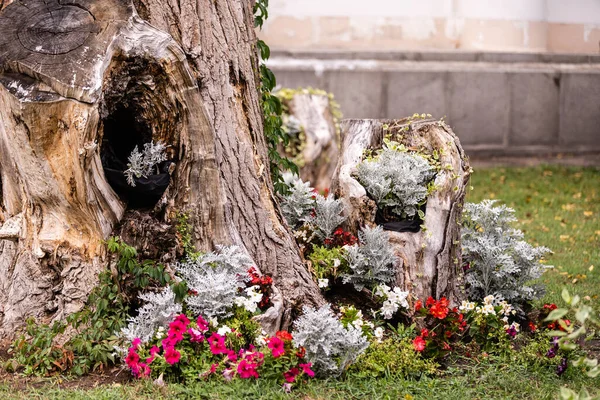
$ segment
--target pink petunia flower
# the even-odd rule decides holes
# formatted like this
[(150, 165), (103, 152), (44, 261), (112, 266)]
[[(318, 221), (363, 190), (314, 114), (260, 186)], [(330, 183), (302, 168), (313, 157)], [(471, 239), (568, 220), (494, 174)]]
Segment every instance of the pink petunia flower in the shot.
[(126, 355), (125, 361), (126, 365), (131, 368), (136, 367), (139, 362), (140, 359), (138, 354), (132, 349), (130, 349), (127, 356)]
[(230, 368), (227, 369), (223, 371), (223, 378), (228, 382), (232, 380), (235, 374), (235, 370)]
[(165, 349), (165, 360), (168, 364), (173, 365), (180, 361), (181, 353), (173, 347), (170, 347)]
[(229, 360), (229, 361), (234, 362), (238, 361), (237, 360), (237, 355), (234, 350), (230, 350), (227, 352), (227, 356)]
[(132, 349), (133, 347), (136, 351), (138, 347), (139, 347), (141, 343), (141, 339), (137, 338), (134, 338), (132, 341)]
[(219, 354), (226, 353), (228, 350), (225, 345), (225, 337), (222, 336), (215, 332), (213, 332), (213, 334), (208, 339), (208, 340), (210, 347), (211, 352), (216, 355)]
[(190, 342), (195, 343), (199, 343), (203, 342), (205, 338), (202, 332), (199, 330), (192, 328), (188, 328), (187, 332), (190, 336)]
[(146, 377), (150, 376), (151, 371), (149, 367), (145, 364), (143, 363), (141, 363), (139, 364), (138, 377)]
[(237, 371), (239, 375), (242, 379), (247, 379), (252, 377), (254, 378), (258, 378), (259, 376), (257, 370), (256, 372), (257, 365), (252, 363), (247, 362), (244, 358), (238, 365), (237, 370)]
[(284, 377), (287, 383), (293, 383), (298, 375), (299, 375), (300, 371), (298, 368), (294, 367), (288, 371), (284, 373)]
[(201, 316), (198, 316), (197, 321), (197, 325), (199, 330), (203, 332), (204, 332), (208, 331), (209, 327), (209, 323)]
[(284, 341), (277, 337), (273, 337), (269, 339), (268, 344), (268, 348), (271, 349), (273, 357), (277, 358), (284, 354), (285, 352), (284, 345)]
[(312, 363), (307, 363), (305, 364), (300, 364), (298, 365), (302, 370), (304, 373), (310, 377), (314, 377), (315, 373), (310, 369), (312, 365)]
[(190, 323), (190, 321), (186, 315), (182, 313), (177, 316), (174, 321), (176, 321), (181, 322), (186, 328)]
[(183, 335), (186, 331), (187, 326), (182, 322), (178, 320), (174, 320), (174, 321), (170, 323), (169, 328), (168, 335), (170, 335), (174, 333)]

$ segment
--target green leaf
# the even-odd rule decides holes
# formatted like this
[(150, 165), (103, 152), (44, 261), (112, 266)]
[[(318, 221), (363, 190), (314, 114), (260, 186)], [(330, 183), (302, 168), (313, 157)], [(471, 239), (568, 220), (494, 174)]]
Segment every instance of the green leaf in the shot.
[(568, 304), (572, 303), (571, 302), (571, 297), (567, 289), (565, 288), (563, 288), (561, 295), (564, 301)]
[(548, 316), (546, 317), (544, 321), (555, 321), (563, 317), (568, 313), (567, 309), (558, 308), (550, 312)]

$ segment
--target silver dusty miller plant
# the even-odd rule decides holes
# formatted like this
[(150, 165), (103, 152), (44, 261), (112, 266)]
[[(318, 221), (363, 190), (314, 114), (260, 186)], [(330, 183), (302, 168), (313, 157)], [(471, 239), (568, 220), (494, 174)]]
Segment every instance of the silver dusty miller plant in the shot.
[(310, 307), (303, 307), (303, 313), (294, 324), (293, 336), (295, 344), (305, 348), (308, 361), (312, 363), (317, 373), (323, 376), (329, 375), (338, 376), (368, 347), (369, 343), (366, 337), (362, 336), (362, 330), (350, 325), (346, 329), (335, 316), (328, 303), (317, 310)]
[(512, 304), (515, 308), (522, 309), (522, 305), (527, 302), (540, 297), (543, 293), (543, 287), (538, 285), (531, 285), (530, 281), (539, 278), (546, 267), (540, 263), (540, 259), (552, 251), (545, 247), (534, 247), (523, 240), (523, 233), (511, 225), (517, 220), (514, 215), (514, 210), (504, 205), (495, 206), (496, 200), (485, 200), (478, 204), (467, 203), (464, 208), (462, 235), (462, 256), (466, 271), (466, 277), (468, 296), (471, 300), (480, 301), (488, 295), (494, 295), (496, 299), (503, 299)]
[(122, 334), (130, 344), (133, 339), (138, 338), (144, 343), (149, 341), (153, 336), (156, 330), (160, 327), (166, 328), (176, 314), (182, 313), (182, 305), (175, 302), (175, 294), (170, 287), (165, 287), (160, 293), (148, 293), (139, 295), (140, 299), (146, 302), (138, 311), (138, 314), (134, 317), (129, 318), (127, 327), (122, 329)]
[(253, 265), (252, 260), (236, 246), (229, 247), (219, 247), (217, 251), (205, 254), (197, 259), (179, 263), (175, 267), (180, 277), (186, 281), (188, 288), (197, 294), (186, 297), (186, 304), (191, 311), (198, 315), (210, 318), (223, 318), (231, 315), (231, 308), (239, 294), (239, 289), (245, 287), (244, 283), (247, 278), (247, 269)]
[(374, 228), (366, 227), (358, 232), (359, 244), (347, 248), (346, 256), (345, 256), (352, 273), (343, 275), (343, 283), (352, 283), (356, 290), (361, 291), (365, 286), (370, 287), (391, 282), (395, 277), (395, 271), (394, 266), (396, 262), (396, 258), (394, 254), (393, 248), (389, 242), (387, 233), (383, 230), (381, 226)]
[(385, 146), (373, 159), (364, 161), (358, 164), (356, 175), (357, 179), (381, 209), (389, 208), (392, 214), (399, 218), (413, 218), (418, 212), (419, 206), (423, 204), (428, 194), (428, 183), (435, 177), (435, 170), (426, 159), (418, 155)]
[(331, 237), (334, 231), (346, 218), (342, 215), (344, 210), (344, 206), (341, 200), (336, 200), (331, 196), (325, 197), (315, 193), (309, 182), (304, 182), (298, 178), (291, 178), (289, 181), (290, 192), (283, 199), (281, 203), (282, 212), (291, 228), (297, 227), (305, 223), (313, 226), (315, 235), (322, 240)]
[(313, 189), (310, 185), (310, 182), (304, 182), (300, 179), (290, 178), (288, 183), (289, 187), (289, 193), (282, 198), (281, 205), (283, 215), (290, 227), (294, 228), (303, 223), (310, 215), (315, 206), (315, 202)]
[(343, 216), (344, 206), (341, 200), (336, 200), (331, 196), (325, 197), (317, 194), (314, 212), (310, 214), (306, 220), (306, 222), (314, 226), (316, 236), (322, 240), (326, 239), (331, 237), (334, 231), (341, 223), (345, 221), (346, 217)]
[(166, 147), (162, 142), (152, 142), (144, 144), (143, 152), (139, 151), (138, 146), (136, 146), (128, 158), (128, 169), (124, 171), (129, 185), (135, 188), (135, 178), (147, 177), (153, 173), (153, 169), (159, 164), (167, 159), (166, 152), (165, 153)]

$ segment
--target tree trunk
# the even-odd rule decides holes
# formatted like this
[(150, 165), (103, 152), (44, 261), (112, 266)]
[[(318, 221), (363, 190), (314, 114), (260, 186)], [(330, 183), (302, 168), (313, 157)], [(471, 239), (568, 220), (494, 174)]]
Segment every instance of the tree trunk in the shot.
[[(0, 14), (0, 125), (0, 296), (2, 327), (7, 332), (29, 315), (53, 319), (80, 308), (96, 281), (97, 273), (107, 266), (103, 241), (117, 228), (144, 252), (172, 262), (177, 254), (173, 224), (177, 211), (188, 214), (197, 248), (208, 251), (218, 244), (237, 244), (246, 250), (263, 273), (271, 274), (280, 293), (279, 302), (265, 317), (264, 324), (271, 331), (289, 322), (291, 311), (304, 303), (316, 305), (323, 301), (302, 261), (294, 241), (283, 221), (272, 193), (257, 85), (257, 61), (251, 4), (240, 0), (172, 1), (139, 1), (135, 6), (119, 0), (80, 0), (66, 6), (57, 0), (15, 1)], [(139, 189), (135, 193), (142, 206), (109, 185), (107, 159), (124, 165), (133, 147), (152, 141), (167, 143), (171, 176), (165, 192), (152, 199)]]
[(355, 233), (362, 225), (375, 226), (377, 206), (368, 196), (365, 189), (352, 175), (358, 163), (362, 161), (365, 149), (376, 150), (382, 147), (384, 134), (389, 134), (394, 140), (403, 144), (409, 149), (428, 155), (439, 154), (439, 168), (435, 180), (436, 189), (427, 198), (424, 223), (425, 228), (415, 232), (400, 232), (388, 230), (389, 240), (393, 245), (399, 262), (396, 268), (396, 285), (410, 292), (414, 298), (425, 299), (429, 296), (436, 298), (447, 297), (453, 305), (463, 300), (460, 234), (460, 219), (470, 172), (470, 168), (458, 138), (446, 124), (440, 121), (424, 120), (420, 118), (408, 118), (400, 120), (343, 120), (342, 125), (343, 140), (340, 158), (333, 180), (332, 189), (336, 196), (343, 199), (348, 215), (347, 225)]
[(296, 138), (292, 138), (289, 148), (293, 154), (289, 154), (299, 167), (301, 179), (305, 182), (311, 182), (311, 186), (321, 190), (330, 188), (331, 180), (337, 164), (339, 152), (339, 126), (336, 122), (335, 111), (329, 96), (325, 93), (312, 92), (308, 89), (290, 90), (286, 88), (283, 102), (287, 109), (289, 116), (294, 118), (296, 122), (300, 124), (301, 131)]

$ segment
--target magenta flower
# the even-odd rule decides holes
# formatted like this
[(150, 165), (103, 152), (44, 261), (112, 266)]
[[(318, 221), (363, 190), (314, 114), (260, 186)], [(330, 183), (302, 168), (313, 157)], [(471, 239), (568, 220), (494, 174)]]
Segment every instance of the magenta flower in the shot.
[(138, 364), (140, 359), (138, 354), (132, 349), (130, 349), (127, 356), (126, 355), (125, 361), (126, 365), (131, 368), (137, 367)]
[(139, 367), (137, 374), (138, 377), (146, 377), (150, 376), (151, 371), (149, 367), (145, 364), (140, 362)]
[(199, 343), (203, 342), (205, 338), (202, 332), (196, 329), (192, 328), (188, 328), (188, 333), (190, 336), (190, 342), (195, 343)]
[(288, 371), (284, 373), (284, 377), (287, 383), (293, 383), (295, 380), (297, 375), (299, 375), (300, 371), (298, 368), (294, 367)]
[(165, 349), (165, 359), (167, 363), (171, 365), (175, 364), (179, 361), (181, 356), (180, 352), (173, 347), (170, 347)]
[(198, 316), (197, 321), (197, 325), (199, 330), (203, 332), (204, 332), (208, 331), (209, 327), (209, 323), (201, 316)]
[(304, 364), (299, 364), (298, 366), (301, 368), (304, 373), (310, 377), (314, 377), (314, 371), (311, 370), (312, 363), (308, 363)]
[(216, 355), (219, 354), (225, 353), (229, 350), (225, 347), (225, 337), (222, 336), (215, 332), (208, 339), (208, 340), (210, 347), (211, 352)]
[(272, 337), (271, 339), (270, 337), (268, 344), (268, 348), (271, 349), (273, 357), (277, 358), (284, 354), (285, 352), (284, 345), (284, 341), (277, 337)]
[(141, 342), (141, 339), (137, 338), (134, 338), (132, 341), (132, 348), (136, 350), (140, 346)]
[(247, 379), (252, 377), (257, 378), (259, 377), (257, 370), (256, 372), (257, 365), (252, 363), (247, 362), (245, 359), (238, 364), (237, 371), (239, 375), (242, 379)]
[(178, 320), (174, 320), (171, 324), (170, 322), (168, 335), (170, 336), (171, 334), (175, 333), (183, 335), (186, 331), (187, 326), (182, 322)]
[(227, 356), (230, 361), (235, 362), (237, 361), (237, 356), (235, 352), (236, 351), (230, 350), (227, 352)]
[(182, 323), (186, 328), (190, 323), (190, 321), (186, 315), (182, 313), (175, 318), (174, 322), (176, 321)]
[(183, 336), (181, 333), (175, 332), (171, 332), (170, 330), (168, 337), (162, 340), (162, 344), (163, 348), (174, 347), (180, 342), (183, 340)]

